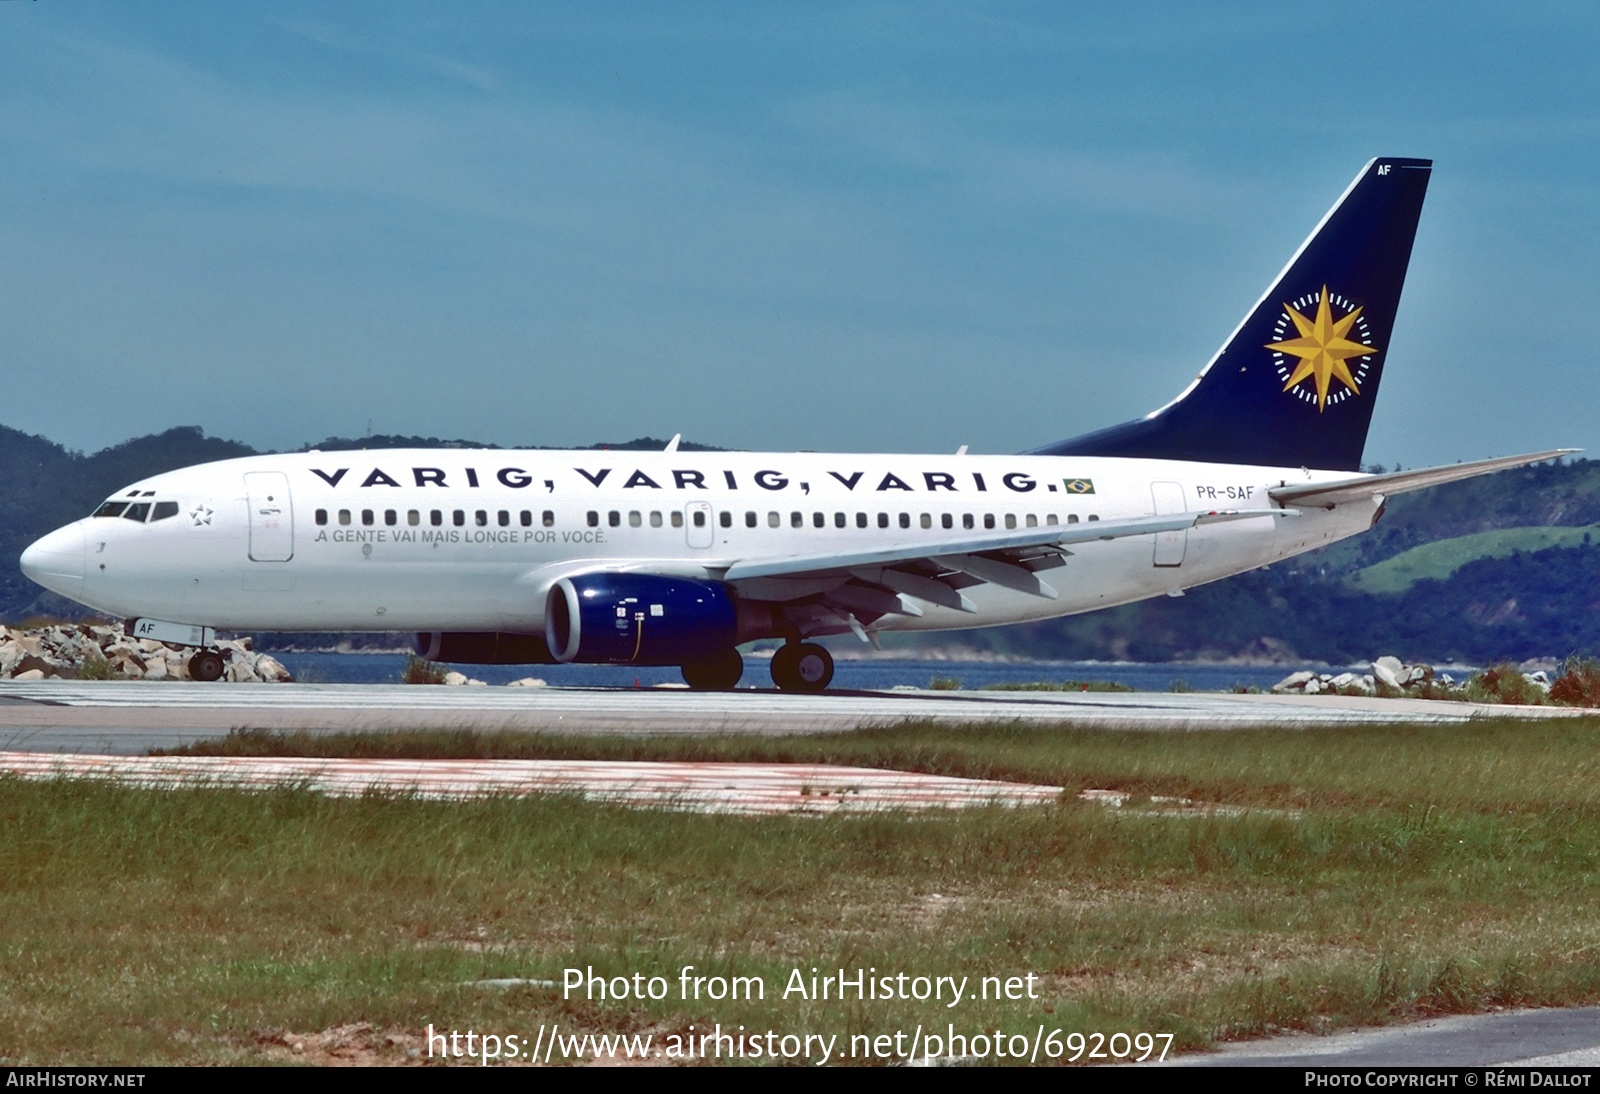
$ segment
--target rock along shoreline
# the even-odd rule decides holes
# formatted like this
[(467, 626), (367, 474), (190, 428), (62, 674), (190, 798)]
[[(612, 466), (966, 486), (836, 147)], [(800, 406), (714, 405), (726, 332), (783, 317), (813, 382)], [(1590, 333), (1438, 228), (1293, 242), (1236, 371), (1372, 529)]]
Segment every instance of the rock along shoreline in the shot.
[[(0, 679), (23, 680), (69, 679), (162, 680), (191, 680), (188, 666), (192, 651), (177, 649), (146, 639), (132, 638), (117, 625), (61, 624), (29, 629), (0, 626)], [(222, 681), (241, 683), (292, 683), (293, 675), (272, 656), (254, 651), (252, 637), (218, 641), (217, 648), (226, 661)]]

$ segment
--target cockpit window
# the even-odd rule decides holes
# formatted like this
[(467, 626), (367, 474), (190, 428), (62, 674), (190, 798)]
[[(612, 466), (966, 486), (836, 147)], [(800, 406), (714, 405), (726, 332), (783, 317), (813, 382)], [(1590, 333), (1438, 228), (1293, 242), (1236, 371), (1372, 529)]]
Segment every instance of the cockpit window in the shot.
[(107, 500), (93, 512), (92, 517), (121, 518), (143, 523), (147, 522), (152, 523), (177, 516), (180, 511), (180, 505), (177, 501), (133, 502), (122, 500)]

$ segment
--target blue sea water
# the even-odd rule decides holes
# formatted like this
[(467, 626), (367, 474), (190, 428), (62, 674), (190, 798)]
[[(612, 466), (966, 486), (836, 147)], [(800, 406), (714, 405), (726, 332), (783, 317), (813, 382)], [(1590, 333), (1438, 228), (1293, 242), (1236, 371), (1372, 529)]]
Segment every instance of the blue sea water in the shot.
[[(1043, 661), (976, 661), (839, 658), (836, 662), (833, 690), (882, 690), (905, 686), (925, 688), (936, 678), (957, 680), (962, 688), (970, 690), (1000, 683), (1111, 681), (1142, 691), (1171, 691), (1175, 686), (1198, 691), (1226, 691), (1241, 687), (1268, 688), (1293, 670), (1285, 667), (1224, 664)], [(586, 665), (471, 666), (446, 666), (496, 686), (527, 677), (540, 678), (552, 686), (620, 688), (649, 687), (659, 683), (682, 683), (677, 668)], [(321, 683), (399, 683), (408, 659), (402, 654), (322, 653), (272, 652), (301, 681)], [(749, 657), (740, 687), (772, 688), (767, 659)]]

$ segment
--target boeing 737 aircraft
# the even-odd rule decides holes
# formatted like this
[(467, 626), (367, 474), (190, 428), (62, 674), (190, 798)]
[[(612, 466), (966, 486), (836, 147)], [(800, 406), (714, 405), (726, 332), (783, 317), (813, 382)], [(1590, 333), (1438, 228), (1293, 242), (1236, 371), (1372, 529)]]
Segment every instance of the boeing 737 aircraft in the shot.
[(268, 455), (202, 465), (133, 482), (87, 517), (39, 539), (22, 554), (22, 570), (40, 585), (128, 622), (129, 633), (195, 649), (190, 675), (215, 680), (225, 671), (214, 630), (416, 631), (421, 655), (446, 662), (677, 665), (693, 688), (732, 688), (743, 675), (740, 643), (782, 638), (770, 675), (783, 690), (821, 691), (832, 679), (832, 659), (817, 636), (966, 628), (1061, 616), (1167, 594), (1262, 566), (1367, 530), (1393, 494), (1556, 457), (1562, 450), (1400, 473), (1358, 473), (1432, 161), (1381, 157), (1367, 164), (1197, 378), (1173, 402), (1135, 421), (1014, 456), (700, 453), (489, 450), (396, 450)]

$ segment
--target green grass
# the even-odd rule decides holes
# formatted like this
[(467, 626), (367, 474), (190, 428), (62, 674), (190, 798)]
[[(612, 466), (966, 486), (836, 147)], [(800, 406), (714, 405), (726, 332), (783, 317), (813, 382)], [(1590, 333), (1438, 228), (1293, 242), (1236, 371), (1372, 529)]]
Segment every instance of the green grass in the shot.
[(1527, 527), (1493, 530), (1423, 544), (1356, 572), (1346, 579), (1351, 588), (1371, 594), (1402, 594), (1420, 579), (1444, 580), (1466, 563), (1484, 558), (1503, 558), (1520, 551), (1529, 552), (1557, 546), (1579, 546), (1600, 531), (1599, 525), (1574, 527)]
[[(85, 783), (0, 783), (0, 1056), (5, 1064), (291, 1061), (281, 1036), (357, 1025), (365, 1059), (401, 1061), (428, 1025), (531, 1036), (543, 1021), (571, 1030), (665, 1032), (744, 1024), (751, 1030), (880, 1034), (916, 1028), (1170, 1031), (1184, 1047), (1283, 1029), (1315, 1029), (1509, 1005), (1562, 1004), (1600, 1000), (1600, 721), (1487, 722), (1462, 727), (1113, 733), (1012, 726), (960, 730), (916, 725), (823, 738), (581, 739), (512, 734), (428, 733), (312, 738), (235, 734), (221, 752), (829, 761), (1116, 789), (1131, 795), (1122, 810), (1085, 803), (931, 816), (737, 818), (623, 809), (559, 797), (444, 804), (388, 796), (339, 801), (297, 791), (148, 793)], [(963, 1003), (785, 1001), (774, 997), (794, 967), (1040, 977), (1039, 1000)], [(591, 966), (607, 976), (697, 970), (764, 978), (766, 1001), (596, 1003), (537, 986), (490, 992), (463, 983), (495, 976), (560, 980), (563, 968)]]

